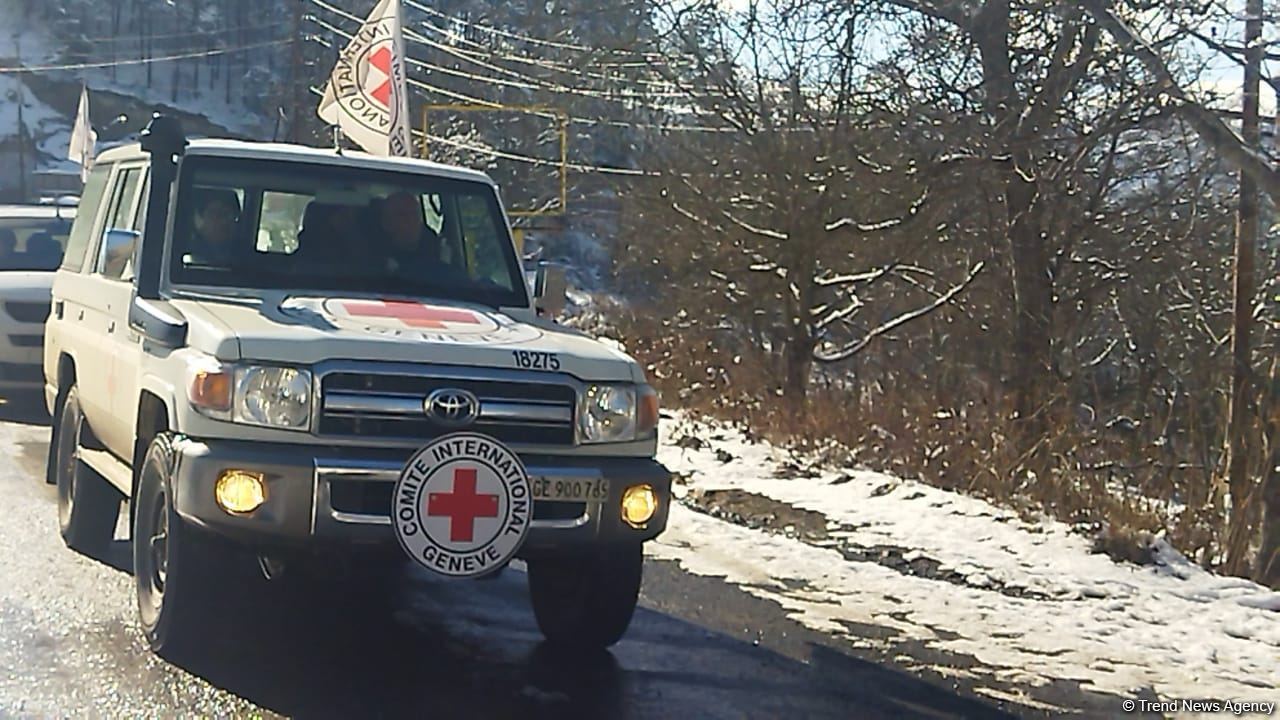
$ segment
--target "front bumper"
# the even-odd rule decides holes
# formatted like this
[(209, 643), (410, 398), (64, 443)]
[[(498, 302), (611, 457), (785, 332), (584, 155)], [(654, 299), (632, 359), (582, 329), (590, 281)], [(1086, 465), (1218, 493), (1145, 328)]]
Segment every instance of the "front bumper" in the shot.
[[(349, 549), (382, 545), (398, 548), (390, 521), (391, 490), (412, 451), (402, 451), (216, 440), (206, 441), (183, 438), (177, 442), (175, 509), (186, 521), (231, 539), (261, 547), (345, 546)], [(529, 479), (603, 477), (610, 488), (607, 500), (582, 503), (535, 501), (534, 516), (528, 536), (519, 555), (557, 554), (604, 544), (637, 543), (654, 538), (665, 529), (670, 499), (670, 474), (662, 464), (645, 458), (582, 458), (523, 455)], [(233, 516), (220, 509), (214, 498), (214, 484), (222, 471), (233, 468), (262, 472), (267, 478), (267, 502), (249, 515)], [(658, 511), (645, 527), (637, 529), (620, 520), (621, 495), (627, 487), (641, 483), (652, 484), (659, 497)]]

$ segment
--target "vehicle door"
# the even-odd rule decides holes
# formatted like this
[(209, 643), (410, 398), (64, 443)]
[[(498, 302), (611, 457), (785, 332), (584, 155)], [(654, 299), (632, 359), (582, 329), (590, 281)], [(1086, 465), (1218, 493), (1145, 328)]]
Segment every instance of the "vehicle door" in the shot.
[(99, 310), (96, 283), (90, 276), (93, 254), (107, 214), (106, 207), (111, 199), (116, 167), (111, 163), (96, 165), (88, 178), (60, 271), (56, 273), (52, 291), (52, 311), (46, 325), (45, 376), (52, 380), (57, 372), (59, 359), (65, 353), (74, 359), (81, 406), (92, 427), (106, 422), (111, 410), (106, 393), (106, 373), (102, 371), (109, 357), (102, 344), (105, 327), (104, 318)]
[[(114, 317), (113, 342), (113, 385), (116, 391), (113, 402), (114, 416), (120, 426), (121, 440), (131, 453), (135, 439), (143, 355), (143, 337), (129, 326), (128, 312), (136, 291), (136, 267), (140, 255), (149, 197), (150, 167), (143, 166), (143, 179), (138, 192), (130, 228), (136, 235), (132, 245), (117, 249), (114, 261), (106, 261), (103, 278), (119, 280), (116, 292), (120, 293), (120, 300), (113, 308)], [(118, 235), (118, 242), (123, 242), (127, 235)], [(162, 236), (153, 241), (159, 243), (164, 241)]]
[(131, 261), (138, 237), (134, 224), (146, 165), (140, 162), (120, 164), (113, 175), (106, 213), (93, 258), (88, 282), (94, 294), (92, 326), (95, 332), (95, 376), (102, 375), (102, 388), (93, 393), (94, 399), (102, 402), (98, 418), (89, 418), (99, 440), (118, 457), (129, 459), (131, 455), (133, 428), (128, 419), (117, 414), (126, 391), (121, 379), (130, 358), (119, 355), (131, 332), (127, 322), (127, 312), (132, 299), (132, 281), (125, 278), (126, 270), (132, 271)]

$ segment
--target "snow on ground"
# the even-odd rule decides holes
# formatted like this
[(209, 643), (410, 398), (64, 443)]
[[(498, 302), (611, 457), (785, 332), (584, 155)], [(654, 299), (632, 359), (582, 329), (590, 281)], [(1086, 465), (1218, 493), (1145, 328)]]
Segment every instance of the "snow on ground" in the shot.
[[(227, 102), (222, 83), (210, 88), (205, 79), (196, 87), (188, 73), (188, 63), (183, 64), (183, 75), (179, 78), (180, 92), (177, 102), (172, 101), (173, 70), (171, 61), (154, 64), (152, 71), (152, 82), (148, 88), (146, 65), (118, 66), (114, 78), (109, 70), (98, 69), (87, 72), (85, 78), (91, 90), (108, 90), (132, 96), (146, 103), (157, 105), (170, 105), (191, 113), (203, 116), (213, 123), (238, 134), (261, 139), (271, 139), (263, 134), (271, 131), (267, 121), (238, 102), (234, 94), (231, 102)], [(208, 78), (207, 69), (201, 72), (202, 79)]]
[[(936, 651), (976, 657), (984, 667), (944, 671), (1034, 688), (1057, 680), (1080, 681), (1084, 689), (1129, 697), (1146, 688), (1165, 698), (1212, 697), (1280, 701), (1280, 595), (1248, 581), (1206, 573), (1163, 543), (1156, 547), (1156, 566), (1122, 564), (1090, 551), (1090, 542), (1058, 522), (1028, 523), (984, 501), (866, 470), (833, 469), (813, 478), (778, 478), (774, 473), (791, 455), (765, 443), (753, 444), (733, 428), (680, 418), (663, 426), (660, 458), (671, 470), (688, 476), (688, 490), (740, 489), (826, 516), (829, 537), (851, 546), (900, 548), (911, 556), (935, 559), (952, 580), (916, 576), (876, 562), (851, 561), (837, 550), (734, 525), (678, 505), (673, 509), (668, 531), (648, 548), (651, 556), (678, 561), (689, 572), (726, 578), (751, 593), (780, 603), (795, 620), (813, 629), (834, 634), (859, 647), (888, 650), (914, 642)], [(700, 449), (681, 449), (675, 442), (688, 434), (710, 442)], [(890, 629), (887, 639), (853, 629), (856, 623)]]
[[(15, 49), (14, 44), (15, 40), (20, 40), (21, 59), (24, 65), (48, 64), (56, 58), (52, 43), (44, 27), (39, 21), (23, 18), (23, 14), (17, 2), (0, 1), (0, 29), (11, 31), (0, 35), (1, 50), (0, 56), (8, 57)], [(20, 30), (20, 37), (14, 35), (14, 30)]]
[[(0, 139), (15, 136), (18, 128), (16, 103), (10, 98), (23, 97), (23, 120), (37, 148), (43, 155), (36, 164), (39, 169), (73, 171), (76, 165), (65, 160), (70, 136), (72, 119), (36, 99), (23, 82), (24, 75), (0, 74)], [(21, 63), (25, 66), (45, 65), (58, 62), (54, 46), (41, 22), (23, 19), (18, 3), (0, 2), (0, 28), (21, 29)], [(1, 64), (10, 64), (11, 44), (6, 36), (0, 56), (6, 58)]]
[[(34, 140), (40, 152), (50, 154), (57, 158), (54, 164), (66, 157), (69, 143), (71, 119), (42, 102), (24, 85), (20, 75), (0, 75), (0, 136), (14, 135), (19, 127), (17, 98), (22, 97), (22, 119), (29, 136)], [(46, 161), (40, 167), (52, 167)]]

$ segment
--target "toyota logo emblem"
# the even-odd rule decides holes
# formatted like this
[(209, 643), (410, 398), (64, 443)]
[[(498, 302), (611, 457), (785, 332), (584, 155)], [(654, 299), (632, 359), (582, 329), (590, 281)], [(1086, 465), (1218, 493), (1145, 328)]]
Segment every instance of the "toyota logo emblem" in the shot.
[(434, 391), (424, 401), (424, 411), (428, 418), (437, 424), (449, 427), (464, 427), (474, 422), (480, 413), (480, 402), (474, 394), (465, 390), (449, 388)]

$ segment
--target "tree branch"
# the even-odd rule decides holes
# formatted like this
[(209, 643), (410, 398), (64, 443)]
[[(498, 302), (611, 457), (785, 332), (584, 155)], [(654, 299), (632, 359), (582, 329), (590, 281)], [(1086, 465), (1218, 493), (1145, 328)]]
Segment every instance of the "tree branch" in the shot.
[(815, 360), (825, 363), (839, 362), (848, 359), (864, 349), (877, 338), (901, 326), (926, 315), (948, 303), (971, 284), (981, 272), (986, 263), (980, 262), (973, 267), (965, 280), (937, 298), (933, 303), (901, 315), (876, 327), (860, 340), (832, 353), (814, 353)]
[(1158, 81), (1159, 89), (1169, 98), (1204, 142), (1221, 155), (1224, 160), (1248, 176), (1275, 201), (1280, 202), (1280, 175), (1265, 155), (1247, 146), (1242, 139), (1213, 112), (1195, 102), (1177, 82), (1165, 62), (1150, 45), (1141, 40), (1109, 7), (1107, 0), (1081, 0), (1082, 4), (1125, 50), (1135, 55)]
[(968, 25), (971, 19), (965, 8), (968, 3), (962, 2), (933, 2), (929, 0), (888, 0), (889, 4), (930, 17), (948, 22), (958, 27), (964, 27)]

